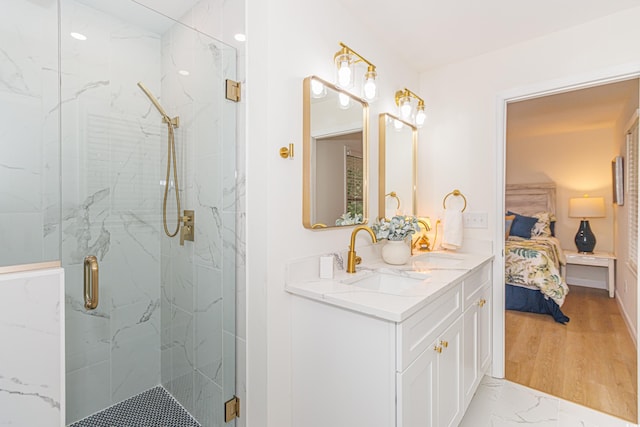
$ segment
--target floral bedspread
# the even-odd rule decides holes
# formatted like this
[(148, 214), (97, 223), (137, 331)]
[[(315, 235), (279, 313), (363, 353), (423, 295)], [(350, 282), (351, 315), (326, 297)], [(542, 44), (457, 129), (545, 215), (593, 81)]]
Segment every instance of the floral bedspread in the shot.
[(553, 299), (558, 305), (562, 306), (569, 289), (560, 271), (560, 265), (566, 261), (558, 240), (553, 237), (543, 237), (528, 239), (511, 236), (505, 241), (505, 281), (509, 284), (540, 290), (543, 294)]

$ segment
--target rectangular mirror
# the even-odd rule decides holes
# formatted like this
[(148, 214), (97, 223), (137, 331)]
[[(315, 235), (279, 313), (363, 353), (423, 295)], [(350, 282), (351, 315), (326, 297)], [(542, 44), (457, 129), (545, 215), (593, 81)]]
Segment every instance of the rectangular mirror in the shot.
[(321, 229), (366, 223), (368, 219), (368, 104), (362, 99), (338, 88), (334, 85), (315, 76), (304, 78), (303, 87), (303, 225), (310, 229)]
[(391, 114), (384, 113), (379, 115), (379, 217), (391, 218), (396, 215), (416, 215), (416, 193), (417, 171), (416, 161), (417, 155), (417, 127)]

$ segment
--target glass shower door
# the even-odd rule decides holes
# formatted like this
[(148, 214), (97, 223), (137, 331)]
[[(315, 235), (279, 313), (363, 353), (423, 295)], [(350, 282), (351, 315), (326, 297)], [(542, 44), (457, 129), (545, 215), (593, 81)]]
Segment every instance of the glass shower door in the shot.
[[(222, 425), (223, 402), (235, 393), (235, 193), (235, 105), (224, 99), (224, 78), (234, 78), (236, 54), (233, 48), (129, 0), (102, 2), (61, 0), (61, 176), (62, 186), (61, 255), (66, 274), (66, 317), (67, 423), (75, 421), (161, 384), (204, 426)], [(143, 82), (171, 117), (180, 117), (175, 132), (177, 183), (172, 173), (167, 181), (168, 131), (157, 109), (136, 83)], [(99, 262), (99, 305), (93, 310), (86, 310), (83, 301), (84, 258), (93, 254)], [(169, 238), (164, 231), (162, 210), (164, 187), (168, 186), (167, 209), (168, 228), (173, 231), (186, 209), (195, 212), (194, 240), (180, 244), (180, 234)], [(176, 213), (176, 190), (181, 198), (181, 213)]]

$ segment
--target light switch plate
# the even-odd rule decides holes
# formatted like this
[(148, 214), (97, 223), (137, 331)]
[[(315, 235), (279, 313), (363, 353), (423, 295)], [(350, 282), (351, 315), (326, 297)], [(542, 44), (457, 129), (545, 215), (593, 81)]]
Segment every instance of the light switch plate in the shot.
[(484, 212), (469, 212), (467, 213), (463, 213), (463, 218), (464, 228), (481, 228), (485, 229), (488, 228), (488, 213)]

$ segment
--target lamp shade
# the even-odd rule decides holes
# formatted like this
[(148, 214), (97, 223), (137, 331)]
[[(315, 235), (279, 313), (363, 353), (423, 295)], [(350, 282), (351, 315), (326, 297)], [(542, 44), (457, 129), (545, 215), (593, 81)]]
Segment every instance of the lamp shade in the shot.
[(590, 218), (605, 217), (605, 206), (603, 197), (582, 197), (580, 198), (571, 198), (569, 201), (569, 217), (578, 218)]

